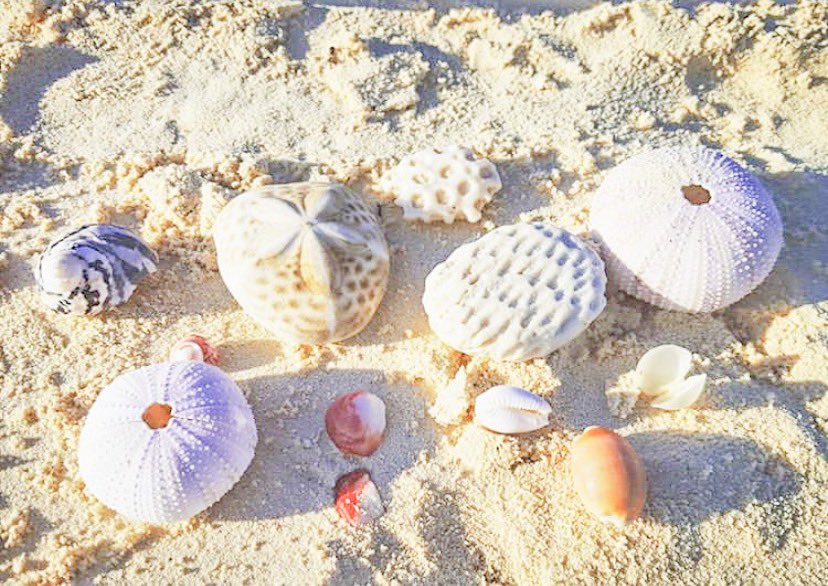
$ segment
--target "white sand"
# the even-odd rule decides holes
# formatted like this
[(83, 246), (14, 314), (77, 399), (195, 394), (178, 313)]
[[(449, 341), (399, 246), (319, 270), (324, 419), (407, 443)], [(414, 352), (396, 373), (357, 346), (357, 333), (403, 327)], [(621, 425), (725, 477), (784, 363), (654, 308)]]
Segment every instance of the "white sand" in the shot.
[[(386, 10), (354, 7), (361, 2), (218, 1), (0, 0), (0, 394), (0, 580), (13, 582), (378, 584), (553, 583), (818, 584), (828, 566), (828, 397), (828, 312), (826, 206), (828, 162), (828, 4), (817, 2), (699, 5), (694, 12), (655, 1), (581, 9), (513, 16), (523, 2), (507, 1), (503, 13), (478, 9), (416, 9), (427, 2), (385, 2)], [(428, 413), (437, 392), (466, 360), (430, 335), (419, 300), (425, 274), (457, 245), (499, 224), (542, 218), (579, 234), (586, 231), (591, 193), (609, 167), (647, 147), (681, 143), (713, 145), (755, 171), (773, 191), (785, 223), (786, 244), (776, 270), (759, 290), (732, 308), (708, 317), (660, 311), (612, 290), (605, 313), (579, 338), (547, 359), (514, 366), (473, 359), (467, 365), (471, 397), (500, 382), (533, 389), (554, 407), (554, 428), (519, 438), (488, 434), (462, 416), (443, 428)], [(448, 143), (462, 143), (496, 162), (504, 183), (479, 225), (409, 225), (389, 201), (382, 204), (383, 223), (394, 252), (390, 291), (369, 328), (347, 343), (318, 348), (284, 348), (242, 313), (219, 279), (210, 234), (212, 221), (225, 200), (253, 185), (326, 177), (348, 183), (371, 199), (380, 172), (410, 151)], [(197, 331), (220, 345), (225, 367), (250, 399), (261, 434), (255, 460), (241, 482), (215, 506), (189, 523), (163, 528), (129, 524), (85, 494), (77, 471), (76, 444), (82, 420), (100, 390), (119, 373), (163, 357), (173, 340)], [(51, 314), (38, 301), (31, 270), (38, 252), (61, 231), (88, 221), (113, 221), (137, 229), (161, 254), (161, 267), (127, 304), (101, 318), (79, 319)], [(610, 425), (629, 438), (647, 464), (651, 492), (643, 518), (621, 531), (600, 524), (583, 511), (567, 481), (568, 443), (585, 425)], [(705, 398), (693, 409), (671, 413), (639, 406), (624, 420), (610, 415), (604, 393), (649, 347), (671, 342), (691, 348), (710, 381)], [(388, 403), (389, 433), (383, 448), (364, 462), (342, 458), (324, 435), (323, 412), (334, 395), (361, 387), (377, 393)], [(338, 520), (331, 504), (336, 476), (363, 464), (370, 468), (389, 511), (370, 529), (355, 532)]]

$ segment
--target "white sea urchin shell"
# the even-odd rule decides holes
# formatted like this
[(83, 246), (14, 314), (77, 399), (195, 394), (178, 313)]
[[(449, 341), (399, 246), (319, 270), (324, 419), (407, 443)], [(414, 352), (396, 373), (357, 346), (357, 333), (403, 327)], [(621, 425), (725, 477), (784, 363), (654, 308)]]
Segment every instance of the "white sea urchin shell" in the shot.
[(163, 523), (189, 518), (215, 503), (239, 480), (253, 458), (257, 433), (251, 409), (236, 384), (217, 367), (201, 362), (168, 362), (149, 366), (121, 375), (102, 391), (90, 410), (81, 433), (79, 443), (79, 470), (88, 490), (110, 508), (131, 519), (151, 523)]
[(84, 226), (51, 243), (40, 257), (35, 276), (44, 303), (58, 313), (82, 315), (94, 315), (128, 300), (141, 280), (148, 274), (155, 272), (158, 256), (137, 235), (125, 228), (108, 224), (96, 224)]
[(225, 207), (215, 222), (214, 235), (220, 273), (230, 291), (245, 311), (278, 337), (290, 342), (320, 344), (342, 340), (358, 333), (367, 325), (383, 298), (389, 271), (389, 254), (385, 239), (377, 219), (357, 195), (342, 185), (319, 183), (297, 183), (264, 187), (238, 196)]
[(507, 385), (500, 385), (491, 388), (477, 397), (475, 401), (475, 421), (480, 425), (492, 431), (504, 434), (515, 434), (531, 432), (542, 428), (549, 424), (549, 417), (552, 411), (550, 405), (542, 398), (524, 389)]
[(460, 246), (446, 260), (433, 269), (426, 279), (423, 303), (432, 330), (449, 346), (467, 354), (488, 356), (496, 360), (522, 361), (549, 354), (577, 336), (601, 313), (606, 303), (604, 292), (606, 279), (603, 264), (597, 254), (568, 232), (547, 224), (535, 223), (503, 226), (470, 243)]
[(460, 218), (474, 223), (482, 218), (481, 210), (502, 186), (498, 171), (491, 162), (484, 158), (478, 158), (466, 147), (450, 146), (442, 149), (426, 149), (406, 156), (381, 179), (379, 188), (395, 197), (395, 203), (403, 208), (404, 218), (408, 220), (421, 220), (427, 223), (438, 220), (450, 224)]
[(773, 200), (756, 178), (726, 156), (710, 148), (661, 148), (632, 157), (611, 171), (596, 193), (591, 210), (591, 228), (600, 239), (608, 273), (621, 289), (645, 301), (667, 309), (691, 312), (712, 312), (736, 302), (757, 287), (771, 271), (782, 246), (782, 224)]

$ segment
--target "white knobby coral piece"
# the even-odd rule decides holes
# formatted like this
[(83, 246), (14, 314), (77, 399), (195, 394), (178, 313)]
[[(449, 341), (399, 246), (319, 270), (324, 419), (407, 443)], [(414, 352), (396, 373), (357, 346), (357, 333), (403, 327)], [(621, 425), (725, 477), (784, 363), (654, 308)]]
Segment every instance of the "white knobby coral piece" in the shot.
[(602, 262), (596, 253), (568, 232), (545, 223), (503, 225), (477, 240), (459, 247), (446, 260), (433, 269), (426, 279), (423, 303), (432, 330), (449, 346), (469, 355), (485, 355), (496, 360), (523, 361), (549, 354), (577, 336), (603, 311), (606, 303), (604, 292), (606, 279)]
[(217, 218), (214, 230), (219, 270), (227, 287), (245, 311), (280, 338), (292, 342), (320, 344), (337, 341), (353, 336), (365, 327), (377, 309), (385, 293), (389, 271), (389, 252), (379, 221), (357, 195), (342, 185), (319, 183), (297, 183), (270, 186), (245, 193), (232, 200)]
[(542, 428), (548, 425), (552, 410), (549, 404), (542, 398), (524, 389), (507, 385), (500, 385), (491, 388), (477, 397), (475, 401), (475, 421), (480, 425), (494, 432), (505, 434), (517, 434), (531, 432)]
[(663, 308), (691, 312), (712, 312), (736, 302), (757, 287), (772, 270), (781, 249), (783, 232), (781, 220), (772, 198), (756, 178), (722, 153), (709, 148), (659, 148), (630, 158), (611, 171), (597, 191), (591, 207), (591, 228), (601, 244), (609, 276), (627, 293)]
[(403, 207), (404, 218), (408, 220), (421, 220), (427, 223), (439, 220), (449, 224), (460, 218), (474, 223), (482, 218), (481, 210), (502, 186), (498, 171), (491, 162), (484, 158), (478, 158), (466, 147), (451, 146), (441, 149), (427, 149), (406, 156), (380, 180), (380, 189), (394, 196), (396, 205)]

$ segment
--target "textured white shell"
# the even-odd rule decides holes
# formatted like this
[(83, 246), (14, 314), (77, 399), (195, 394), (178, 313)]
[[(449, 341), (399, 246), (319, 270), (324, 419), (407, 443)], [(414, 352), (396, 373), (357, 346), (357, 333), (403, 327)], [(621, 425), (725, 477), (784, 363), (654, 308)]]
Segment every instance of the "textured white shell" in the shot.
[(320, 344), (345, 339), (361, 331), (370, 320), (384, 296), (389, 270), (389, 256), (386, 241), (377, 219), (357, 195), (342, 185), (319, 183), (297, 183), (264, 187), (238, 196), (225, 207), (215, 222), (214, 233), (220, 273), (227, 287), (245, 311), (278, 337), (288, 342)]
[(128, 300), (141, 280), (148, 274), (155, 272), (158, 258), (143, 240), (126, 228), (107, 224), (97, 224), (84, 226), (51, 243), (40, 257), (35, 274), (43, 302), (54, 311), (65, 314), (94, 315)]
[(665, 410), (676, 410), (688, 407), (695, 403), (701, 395), (705, 387), (707, 378), (706, 374), (700, 374), (676, 381), (668, 385), (664, 392), (654, 399), (650, 404), (654, 407)]
[(394, 196), (396, 205), (403, 207), (404, 218), (410, 220), (421, 220), (427, 223), (440, 221), (451, 224), (458, 219), (476, 222), (482, 218), (481, 211), (503, 185), (494, 164), (484, 158), (477, 158), (467, 147), (451, 146), (442, 149), (427, 149), (405, 156), (399, 164), (384, 175), (379, 185), (380, 189)]
[(649, 395), (659, 395), (665, 391), (667, 386), (675, 382), (684, 380), (692, 365), (692, 355), (690, 351), (677, 345), (668, 344), (652, 348), (643, 355), (636, 366), (636, 373), (638, 377), (638, 384), (642, 393)]
[(503, 226), (470, 243), (460, 246), (446, 260), (433, 269), (426, 279), (423, 303), (432, 330), (449, 346), (467, 354), (488, 356), (497, 360), (521, 361), (549, 354), (577, 336), (601, 313), (606, 303), (604, 292), (606, 279), (603, 264), (597, 254), (568, 232), (547, 224), (535, 223)]
[[(783, 240), (781, 219), (771, 197), (756, 178), (724, 155), (710, 148), (660, 148), (632, 157), (611, 171), (597, 192), (591, 206), (591, 227), (601, 242), (608, 273), (621, 289), (645, 301), (664, 308), (690, 312), (711, 312), (725, 307), (741, 299), (761, 283), (771, 271), (780, 251)], [(692, 204), (681, 189), (704, 188), (709, 194), (709, 202)]]
[[(253, 458), (257, 433), (251, 409), (236, 384), (217, 367), (200, 362), (169, 362), (145, 367), (120, 376), (103, 390), (93, 405), (84, 424), (79, 441), (79, 470), (89, 492), (109, 507), (130, 519), (153, 523), (163, 523), (189, 518), (213, 504), (239, 480)], [(172, 406), (172, 417), (166, 427), (152, 429), (142, 419), (145, 409), (155, 403)]]
[(534, 431), (548, 425), (552, 410), (549, 404), (542, 398), (524, 389), (507, 385), (500, 385), (491, 388), (477, 397), (475, 401), (475, 421), (480, 425), (494, 432), (505, 434), (516, 434)]

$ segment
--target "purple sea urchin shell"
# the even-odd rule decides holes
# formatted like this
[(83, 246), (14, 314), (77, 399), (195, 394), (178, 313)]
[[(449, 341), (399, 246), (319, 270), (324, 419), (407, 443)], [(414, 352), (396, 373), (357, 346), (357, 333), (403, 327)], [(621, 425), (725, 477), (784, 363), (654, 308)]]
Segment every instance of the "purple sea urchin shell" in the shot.
[(706, 148), (679, 147), (658, 149), (632, 157), (608, 173), (592, 202), (591, 228), (600, 241), (609, 276), (623, 291), (659, 307), (686, 312), (712, 312), (735, 303), (756, 288), (772, 270), (781, 248), (783, 239), (781, 219), (771, 197), (756, 178), (722, 153)]

